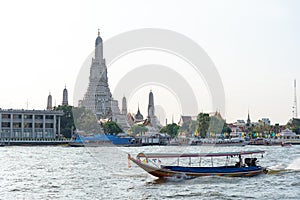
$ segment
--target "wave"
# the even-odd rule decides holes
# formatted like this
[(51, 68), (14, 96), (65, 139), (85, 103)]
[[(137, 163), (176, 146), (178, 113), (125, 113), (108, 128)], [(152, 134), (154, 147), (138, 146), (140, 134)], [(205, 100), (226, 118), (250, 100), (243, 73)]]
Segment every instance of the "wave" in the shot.
[(291, 172), (296, 171), (296, 172), (300, 171), (300, 158), (298, 158), (294, 160), (289, 164), (286, 164), (280, 163), (276, 165), (268, 167), (266, 168), (269, 170), (268, 174), (276, 173), (281, 172)]
[(281, 163), (270, 167), (268, 167), (269, 170), (278, 171), (282, 170), (286, 170), (287, 166), (287, 165)]
[(300, 158), (298, 158), (296, 159), (286, 167), (286, 169), (296, 171), (300, 171)]

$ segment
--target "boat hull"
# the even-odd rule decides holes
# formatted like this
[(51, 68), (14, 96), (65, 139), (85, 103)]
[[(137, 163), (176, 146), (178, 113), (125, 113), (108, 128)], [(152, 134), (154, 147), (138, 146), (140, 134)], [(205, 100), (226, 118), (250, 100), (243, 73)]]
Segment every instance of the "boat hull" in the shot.
[[(259, 167), (256, 169), (250, 168), (252, 169), (247, 170), (246, 167), (242, 167), (240, 171), (239, 170), (231, 171), (233, 170), (229, 170), (229, 172), (222, 171), (224, 172), (216, 172), (218, 171), (212, 172), (207, 172), (179, 171), (175, 171), (170, 169), (162, 168), (155, 167), (148, 164), (143, 163), (139, 160), (132, 158), (129, 154), (128, 159), (130, 160), (147, 172), (152, 175), (159, 178), (168, 178), (172, 177), (183, 178), (181, 177), (191, 178), (205, 176), (215, 176), (236, 177), (250, 177), (265, 173), (265, 168)], [(235, 168), (238, 169), (240, 168)]]
[(135, 141), (133, 137), (120, 137), (113, 135), (97, 134), (84, 136), (76, 134), (78, 135), (74, 136), (75, 139), (69, 142), (69, 146), (76, 147), (89, 147), (116, 146), (123, 146), (127, 147), (132, 146), (141, 146), (141, 144)]

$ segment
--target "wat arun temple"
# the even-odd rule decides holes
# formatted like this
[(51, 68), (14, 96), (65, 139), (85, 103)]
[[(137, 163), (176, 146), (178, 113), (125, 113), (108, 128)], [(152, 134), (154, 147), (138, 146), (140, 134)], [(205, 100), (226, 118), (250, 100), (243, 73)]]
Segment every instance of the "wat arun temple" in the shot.
[(127, 112), (127, 104), (126, 99), (127, 98), (123, 97), (122, 102), (122, 110), (121, 112), (118, 105), (118, 101), (113, 99), (108, 83), (107, 68), (105, 60), (103, 57), (103, 41), (100, 36), (100, 32), (98, 29), (98, 35), (95, 42), (95, 54), (92, 60), (90, 70), (89, 80), (89, 84), (86, 92), (83, 99), (80, 101), (79, 105), (88, 109), (95, 113), (99, 120), (104, 119), (110, 119), (118, 123), (121, 128), (126, 131), (134, 124), (141, 123), (148, 127), (152, 127), (157, 131), (155, 127), (161, 127), (157, 118), (154, 113), (154, 99), (152, 91), (150, 91), (149, 96), (148, 115), (146, 119), (143, 119), (143, 117), (140, 113), (139, 108), (136, 116)]
[(89, 83), (88, 88), (80, 105), (90, 110), (95, 113), (98, 119), (110, 119), (118, 123), (122, 129), (128, 130), (129, 126), (126, 119), (126, 113), (121, 113), (118, 105), (118, 101), (113, 99), (109, 86), (108, 81), (107, 72), (107, 68), (105, 60), (103, 57), (103, 41), (100, 36), (100, 32), (98, 29), (98, 36), (95, 42), (95, 54), (92, 60), (90, 70)]

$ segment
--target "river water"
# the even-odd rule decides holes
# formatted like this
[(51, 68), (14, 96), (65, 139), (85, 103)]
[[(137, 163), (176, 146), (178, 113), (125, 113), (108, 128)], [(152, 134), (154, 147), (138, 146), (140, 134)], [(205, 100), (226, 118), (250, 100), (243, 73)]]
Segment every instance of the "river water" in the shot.
[[(0, 168), (0, 199), (300, 199), (300, 146), (285, 147), (273, 146), (219, 147), (203, 147), (199, 146), (181, 147), (172, 146), (132, 147), (109, 147), (77, 148), (57, 146), (33, 147), (26, 147), (10, 146), (0, 148), (1, 163)], [(258, 150), (258, 149), (267, 151), (263, 158), (259, 157), (260, 165), (270, 167), (272, 173), (255, 177), (246, 178), (214, 177), (202, 177), (190, 180), (174, 181), (170, 180), (162, 182), (149, 175), (132, 163), (132, 167), (128, 169), (127, 153), (136, 154), (140, 152), (186, 152), (212, 152), (250, 150)]]

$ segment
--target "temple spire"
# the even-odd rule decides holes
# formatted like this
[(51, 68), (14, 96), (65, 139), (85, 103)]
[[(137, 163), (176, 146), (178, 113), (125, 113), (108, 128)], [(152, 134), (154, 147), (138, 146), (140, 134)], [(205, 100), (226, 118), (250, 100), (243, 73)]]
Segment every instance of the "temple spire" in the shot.
[(49, 93), (47, 101), (47, 110), (51, 110), (52, 108), (52, 96), (49, 90)]
[(127, 115), (127, 101), (125, 96), (124, 94), (122, 101), (122, 113), (123, 115)]
[(136, 115), (135, 116), (135, 121), (138, 122), (142, 121), (143, 120), (143, 116), (140, 112), (139, 105), (138, 103), (138, 110)]
[(95, 58), (100, 65), (103, 59), (103, 44), (102, 44), (103, 42), (101, 37), (100, 36), (100, 29), (98, 29), (98, 35), (95, 41)]
[(247, 125), (250, 126), (251, 124), (250, 116), (249, 111), (249, 107), (248, 110), (248, 114), (247, 121)]
[(62, 105), (64, 106), (68, 105), (68, 92), (66, 88), (66, 85), (63, 91), (63, 98)]
[(154, 115), (155, 111), (154, 113), (154, 99), (152, 90), (151, 88), (149, 95), (148, 111), (148, 116), (151, 117), (149, 118), (154, 117), (155, 113)]

